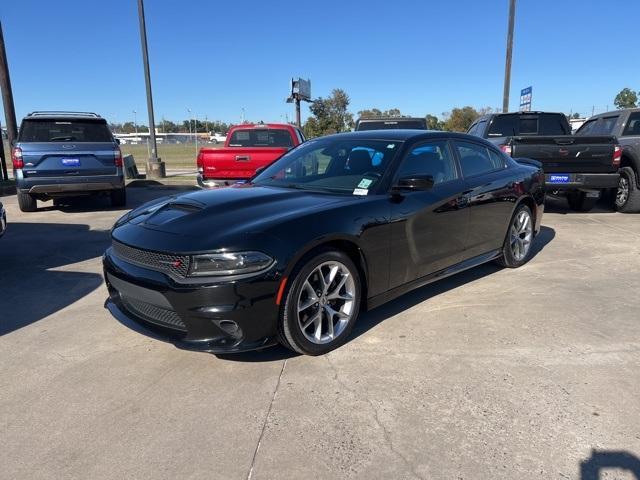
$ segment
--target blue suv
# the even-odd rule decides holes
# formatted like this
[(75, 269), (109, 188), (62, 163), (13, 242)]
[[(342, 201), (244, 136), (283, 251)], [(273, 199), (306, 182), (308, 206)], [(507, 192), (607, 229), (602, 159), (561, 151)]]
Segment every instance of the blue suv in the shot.
[(110, 195), (112, 206), (124, 206), (126, 202), (126, 193), (124, 180), (122, 155), (118, 143), (114, 138), (105, 119), (94, 113), (76, 112), (41, 112), (29, 113), (22, 121), (17, 141), (12, 150), (12, 157), (19, 207), (24, 213), (37, 210), (37, 200), (44, 201), (64, 197), (104, 193)]

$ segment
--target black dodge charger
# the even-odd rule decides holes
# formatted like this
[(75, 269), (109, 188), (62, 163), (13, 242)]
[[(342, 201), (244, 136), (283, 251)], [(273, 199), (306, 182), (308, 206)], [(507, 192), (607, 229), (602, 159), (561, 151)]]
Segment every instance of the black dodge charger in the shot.
[(181, 347), (221, 353), (261, 348), (278, 342), (300, 353), (318, 355), (329, 351), (346, 342), (360, 312), (377, 306), (422, 285), (492, 260), (506, 267), (519, 267), (528, 260), (544, 209), (544, 174), (536, 161), (511, 159), (491, 144), (479, 138), (461, 134), (407, 130), (379, 130), (334, 135), (311, 140), (285, 154), (247, 183), (224, 189), (194, 192), (160, 199), (136, 209), (119, 219), (112, 230), (112, 245), (104, 254), (104, 270), (112, 308), (152, 330), (159, 332)]

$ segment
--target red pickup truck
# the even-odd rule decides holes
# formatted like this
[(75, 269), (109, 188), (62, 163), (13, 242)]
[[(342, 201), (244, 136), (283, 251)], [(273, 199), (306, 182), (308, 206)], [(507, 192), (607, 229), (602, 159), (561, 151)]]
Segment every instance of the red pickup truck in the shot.
[(286, 152), (305, 141), (303, 134), (298, 128), (289, 124), (245, 124), (232, 127), (229, 131), (223, 148), (201, 148), (197, 156), (198, 184), (202, 187), (213, 187), (228, 186), (240, 180), (246, 180), (254, 176), (257, 169), (267, 166)]

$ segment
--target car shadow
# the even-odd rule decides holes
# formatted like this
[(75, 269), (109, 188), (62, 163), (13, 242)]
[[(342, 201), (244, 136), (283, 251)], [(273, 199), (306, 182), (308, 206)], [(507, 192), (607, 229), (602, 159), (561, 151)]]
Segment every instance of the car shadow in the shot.
[(31, 324), (56, 312), (75, 302), (97, 288), (102, 282), (102, 275), (85, 270), (80, 266), (72, 271), (62, 270), (61, 267), (81, 262), (101, 256), (109, 243), (109, 231), (92, 230), (86, 224), (25, 223), (11, 222), (3, 239), (0, 251), (0, 336)]
[(640, 480), (640, 458), (627, 451), (621, 450), (616, 451), (598, 450), (593, 449), (588, 459), (580, 463), (580, 480), (598, 480), (601, 478), (608, 478), (606, 470), (614, 469), (623, 471), (632, 474), (636, 480)]
[(615, 212), (613, 205), (613, 199), (606, 195), (599, 199), (593, 209), (588, 212), (581, 212), (570, 209), (566, 197), (547, 194), (545, 200), (545, 213), (566, 214), (572, 214), (579, 215), (599, 213), (611, 213)]
[[(363, 312), (360, 316), (352, 331), (347, 343), (351, 342), (375, 327), (380, 323), (410, 308), (431, 298), (493, 274), (503, 269), (494, 263), (487, 263), (416, 289), (401, 296), (396, 299), (371, 310)], [(258, 351), (239, 354), (217, 355), (221, 359), (245, 362), (256, 362), (280, 360), (293, 357), (299, 355), (281, 346), (277, 346)], [(555, 229), (543, 225), (533, 245), (530, 262), (555, 238)]]

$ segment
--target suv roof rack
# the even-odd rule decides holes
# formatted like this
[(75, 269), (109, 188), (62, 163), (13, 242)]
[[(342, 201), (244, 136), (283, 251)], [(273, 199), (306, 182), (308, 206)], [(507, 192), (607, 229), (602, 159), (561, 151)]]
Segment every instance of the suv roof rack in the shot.
[(84, 117), (101, 118), (99, 115), (93, 112), (84, 112), (62, 111), (35, 111), (28, 114), (27, 113), (27, 117), (52, 116), (78, 117)]

